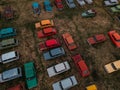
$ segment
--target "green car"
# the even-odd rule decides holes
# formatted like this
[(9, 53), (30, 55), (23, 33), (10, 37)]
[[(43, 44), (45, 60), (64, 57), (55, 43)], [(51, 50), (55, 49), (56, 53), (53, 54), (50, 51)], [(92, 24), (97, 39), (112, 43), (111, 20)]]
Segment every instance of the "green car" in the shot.
[(96, 15), (96, 11), (92, 9), (88, 9), (90, 10), (84, 11), (81, 15), (81, 16), (86, 18), (91, 17), (95, 17)]
[(36, 78), (36, 73), (34, 65), (34, 62), (29, 62), (24, 64), (24, 68), (25, 72), (26, 82), (28, 89), (30, 89), (36, 87), (38, 85), (37, 76)]
[(110, 8), (113, 13), (119, 13), (120, 11), (120, 5), (116, 5), (116, 6)]

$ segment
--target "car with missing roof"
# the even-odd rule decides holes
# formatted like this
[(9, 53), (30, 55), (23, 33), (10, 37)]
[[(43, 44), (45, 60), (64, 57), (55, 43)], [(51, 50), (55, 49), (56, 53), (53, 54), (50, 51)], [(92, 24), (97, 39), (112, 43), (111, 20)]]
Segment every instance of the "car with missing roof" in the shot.
[(56, 65), (52, 66), (48, 68), (47, 69), (47, 70), (49, 77), (53, 77), (54, 76), (62, 73), (69, 70), (70, 68), (70, 66), (68, 62), (66, 61), (61, 63), (60, 63)]
[(39, 15), (40, 15), (41, 11), (41, 8), (39, 3), (37, 2), (33, 2), (32, 5), (33, 13)]
[(2, 40), (0, 43), (0, 50), (10, 48), (14, 47), (18, 45), (18, 40), (14, 38), (10, 38), (8, 39)]
[(79, 54), (72, 56), (72, 58), (75, 64), (78, 69), (78, 70), (82, 77), (86, 77), (90, 75), (90, 71), (89, 71), (88, 67), (83, 59), (80, 54)]
[(14, 68), (4, 71), (1, 73), (0, 74), (0, 83), (6, 82), (17, 78), (22, 77), (22, 71), (21, 67), (17, 67), (15, 68)]
[(40, 22), (35, 23), (35, 27), (37, 30), (42, 29), (48, 27), (54, 27), (54, 21), (50, 19), (43, 19), (45, 20), (41, 20)]
[(62, 36), (66, 45), (67, 46), (69, 50), (73, 50), (77, 48), (77, 45), (75, 43), (75, 41), (74, 41), (72, 36), (68, 33), (64, 33)]
[(7, 28), (4, 28), (0, 30), (0, 39), (6, 38), (14, 36), (16, 36), (16, 29), (11, 27)]
[(59, 10), (63, 10), (64, 6), (63, 5), (62, 0), (56, 0), (54, 1), (56, 6), (58, 9)]
[(19, 53), (16, 51), (13, 51), (5, 53), (0, 56), (0, 63), (4, 63), (3, 64), (15, 61), (15, 60), (19, 60)]
[(76, 6), (73, 0), (65, 0), (67, 4), (69, 7), (70, 8), (75, 8)]
[(53, 86), (53, 90), (67, 90), (77, 85), (78, 83), (75, 76), (70, 76), (66, 78), (55, 83), (53, 83), (52, 88)]
[(52, 49), (47, 52), (43, 53), (43, 56), (46, 61), (49, 60), (59, 57), (65, 55), (65, 52), (63, 48), (61, 47), (56, 48)]
[(46, 42), (40, 42), (39, 45), (39, 50), (42, 51), (53, 48), (61, 46), (61, 44), (59, 40), (57, 39), (50, 39), (48, 40), (44, 41)]
[(120, 35), (118, 34), (119, 33), (114, 30), (111, 31), (109, 31), (108, 34), (111, 40), (116, 47), (120, 48)]
[(120, 60), (118, 60), (113, 62), (112, 62), (105, 65), (104, 68), (107, 73), (112, 73), (116, 71), (120, 70)]
[(32, 62), (28, 62), (24, 64), (24, 68), (26, 80), (27, 88), (30, 89), (31, 89), (37, 86), (38, 84), (37, 75), (36, 77), (36, 72), (34, 64), (34, 62), (30, 61)]
[(56, 29), (52, 27), (47, 27), (49, 28), (45, 28), (37, 32), (38, 39), (39, 38), (44, 38), (48, 36), (51, 36), (57, 34), (57, 30)]
[(91, 37), (88, 38), (87, 41), (89, 45), (93, 45), (104, 42), (105, 40), (106, 42), (106, 38), (104, 34), (99, 34), (95, 35)]

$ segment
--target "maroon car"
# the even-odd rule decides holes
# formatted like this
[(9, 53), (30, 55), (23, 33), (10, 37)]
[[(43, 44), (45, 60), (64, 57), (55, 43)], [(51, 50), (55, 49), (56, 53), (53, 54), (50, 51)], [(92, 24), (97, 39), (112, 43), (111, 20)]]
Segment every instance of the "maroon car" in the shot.
[(104, 34), (99, 34), (88, 38), (87, 41), (89, 45), (92, 45), (103, 42), (107, 39), (106, 38)]
[(58, 9), (58, 10), (62, 10), (63, 8), (62, 0), (55, 0), (55, 4)]
[(57, 33), (56, 29), (52, 27), (47, 27), (49, 28), (45, 28), (37, 32), (38, 39), (39, 38), (43, 38), (48, 36), (55, 35)]

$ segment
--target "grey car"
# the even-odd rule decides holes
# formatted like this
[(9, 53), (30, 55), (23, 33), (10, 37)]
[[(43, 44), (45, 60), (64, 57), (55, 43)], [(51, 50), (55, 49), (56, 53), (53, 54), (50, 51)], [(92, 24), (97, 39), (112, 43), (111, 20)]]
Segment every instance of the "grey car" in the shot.
[(0, 74), (0, 83), (6, 82), (20, 77), (22, 76), (22, 71), (21, 67), (15, 67), (17, 68), (13, 68), (5, 71), (1, 73)]
[(70, 66), (68, 62), (66, 61), (64, 62), (63, 62), (48, 68), (47, 70), (49, 77), (51, 77), (59, 74), (69, 70), (70, 68)]
[(65, 0), (67, 4), (69, 7), (70, 8), (75, 8), (76, 6), (73, 0)]
[(53, 89), (54, 90), (67, 90), (74, 86), (78, 84), (77, 80), (76, 80), (75, 76), (71, 76), (69, 77), (57, 82), (52, 85)]

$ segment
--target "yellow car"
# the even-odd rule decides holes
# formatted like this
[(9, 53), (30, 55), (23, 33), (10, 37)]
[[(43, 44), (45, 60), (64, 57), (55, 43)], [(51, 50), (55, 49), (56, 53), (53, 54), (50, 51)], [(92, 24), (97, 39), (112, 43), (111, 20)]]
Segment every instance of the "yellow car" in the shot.
[(54, 25), (54, 24), (53, 20), (45, 19), (47, 20), (42, 20), (39, 22), (35, 23), (35, 28), (38, 29), (42, 29), (48, 27), (53, 27)]
[(88, 86), (87, 85), (86, 90), (97, 90), (97, 88), (95, 84), (93, 84)]
[(115, 61), (105, 65), (104, 67), (107, 73), (111, 73), (116, 71), (120, 69), (120, 60), (116, 60), (118, 61)]

